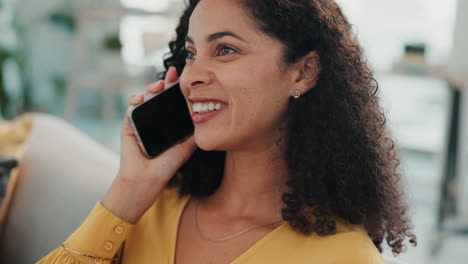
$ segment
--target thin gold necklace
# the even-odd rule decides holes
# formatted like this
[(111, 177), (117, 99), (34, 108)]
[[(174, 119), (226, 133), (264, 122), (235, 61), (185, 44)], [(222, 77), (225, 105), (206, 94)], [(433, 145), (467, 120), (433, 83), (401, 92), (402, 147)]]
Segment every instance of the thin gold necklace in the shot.
[(216, 242), (220, 242), (224, 241), (237, 237), (250, 231), (254, 229), (259, 227), (271, 225), (282, 222), (284, 220), (282, 220), (267, 224), (263, 224), (254, 226), (239, 233), (229, 236), (225, 238), (215, 239), (206, 237), (206, 236), (201, 233), (198, 223), (198, 211), (199, 205), (198, 203), (195, 209), (194, 224), (195, 222), (196, 229), (199, 235), (204, 239), (208, 241)]

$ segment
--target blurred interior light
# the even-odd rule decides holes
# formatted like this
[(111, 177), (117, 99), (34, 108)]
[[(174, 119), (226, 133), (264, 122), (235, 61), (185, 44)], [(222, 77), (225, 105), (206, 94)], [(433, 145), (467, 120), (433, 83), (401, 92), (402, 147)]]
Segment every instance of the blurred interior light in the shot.
[(150, 12), (162, 12), (166, 11), (169, 7), (171, 0), (120, 0), (121, 3), (124, 7), (129, 8), (138, 9)]
[[(125, 62), (131, 64), (148, 64), (154, 66), (155, 63), (161, 61), (161, 55), (159, 50), (166, 47), (172, 32), (167, 30), (169, 28), (173, 28), (176, 26), (174, 21), (163, 16), (157, 15), (146, 16), (126, 15), (122, 20), (120, 26), (120, 35), (123, 46), (122, 55)], [(153, 57), (157, 55), (156, 59)]]

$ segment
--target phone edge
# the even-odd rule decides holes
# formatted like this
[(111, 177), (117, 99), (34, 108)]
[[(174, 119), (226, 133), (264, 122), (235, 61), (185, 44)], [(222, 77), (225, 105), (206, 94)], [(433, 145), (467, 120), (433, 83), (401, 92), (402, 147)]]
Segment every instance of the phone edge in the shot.
[(126, 112), (126, 117), (128, 120), (131, 128), (134, 134), (138, 144), (143, 152), (143, 153), (147, 158), (152, 159), (156, 157), (155, 155), (154, 157), (149, 155), (141, 140), (141, 138), (135, 126), (132, 116), (133, 111), (137, 108), (142, 105), (149, 100), (158, 95), (171, 88), (177, 84), (179, 83), (179, 77), (176, 81), (169, 83), (166, 88), (166, 85), (162, 92), (150, 94), (144, 97), (144, 101), (141, 103), (137, 105), (133, 105), (129, 106)]

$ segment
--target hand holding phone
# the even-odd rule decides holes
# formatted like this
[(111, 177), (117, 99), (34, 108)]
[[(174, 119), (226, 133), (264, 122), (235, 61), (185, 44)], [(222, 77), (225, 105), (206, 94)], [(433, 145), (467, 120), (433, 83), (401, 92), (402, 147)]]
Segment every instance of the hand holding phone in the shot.
[[(101, 202), (106, 208), (122, 219), (132, 223), (136, 222), (153, 203), (159, 193), (164, 187), (170, 179), (178, 170), (191, 156), (193, 152), (197, 149), (193, 135), (178, 143), (169, 148), (153, 159), (148, 158), (140, 148), (138, 141), (127, 117), (125, 118), (121, 134), (121, 142), (120, 165), (118, 174), (111, 187), (106, 194)], [(177, 80), (177, 72), (172, 66), (167, 72), (165, 80), (149, 86), (144, 94), (132, 97), (129, 101), (129, 106), (135, 106), (143, 103), (145, 95), (155, 94), (163, 92), (164, 88), (167, 83), (172, 83)], [(153, 113), (156, 115), (165, 113)]]
[(174, 82), (166, 84), (164, 91), (157, 93), (151, 93), (145, 96), (143, 103), (129, 107), (127, 113), (127, 118), (142, 151), (148, 158), (153, 158), (159, 155), (164, 151), (182, 141), (193, 133), (194, 127), (190, 114), (186, 100), (180, 88), (179, 79)]

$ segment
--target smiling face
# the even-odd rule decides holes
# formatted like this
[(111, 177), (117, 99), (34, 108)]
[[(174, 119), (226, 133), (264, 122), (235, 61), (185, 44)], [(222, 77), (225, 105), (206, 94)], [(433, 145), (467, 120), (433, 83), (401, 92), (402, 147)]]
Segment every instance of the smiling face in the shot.
[[(187, 100), (195, 125), (195, 139), (198, 146), (205, 150), (219, 150), (262, 149), (271, 147), (280, 136), (279, 129), (283, 122), (290, 95), (289, 87), (293, 76), (286, 72), (281, 72), (283, 46), (281, 42), (260, 31), (255, 21), (249, 16), (248, 11), (236, 1), (228, 0), (202, 0), (195, 9), (190, 19), (187, 39), (185, 47), (188, 52), (185, 67), (180, 77), (182, 91)], [(212, 112), (202, 113), (213, 108)], [(210, 109), (209, 102), (213, 102)]]

